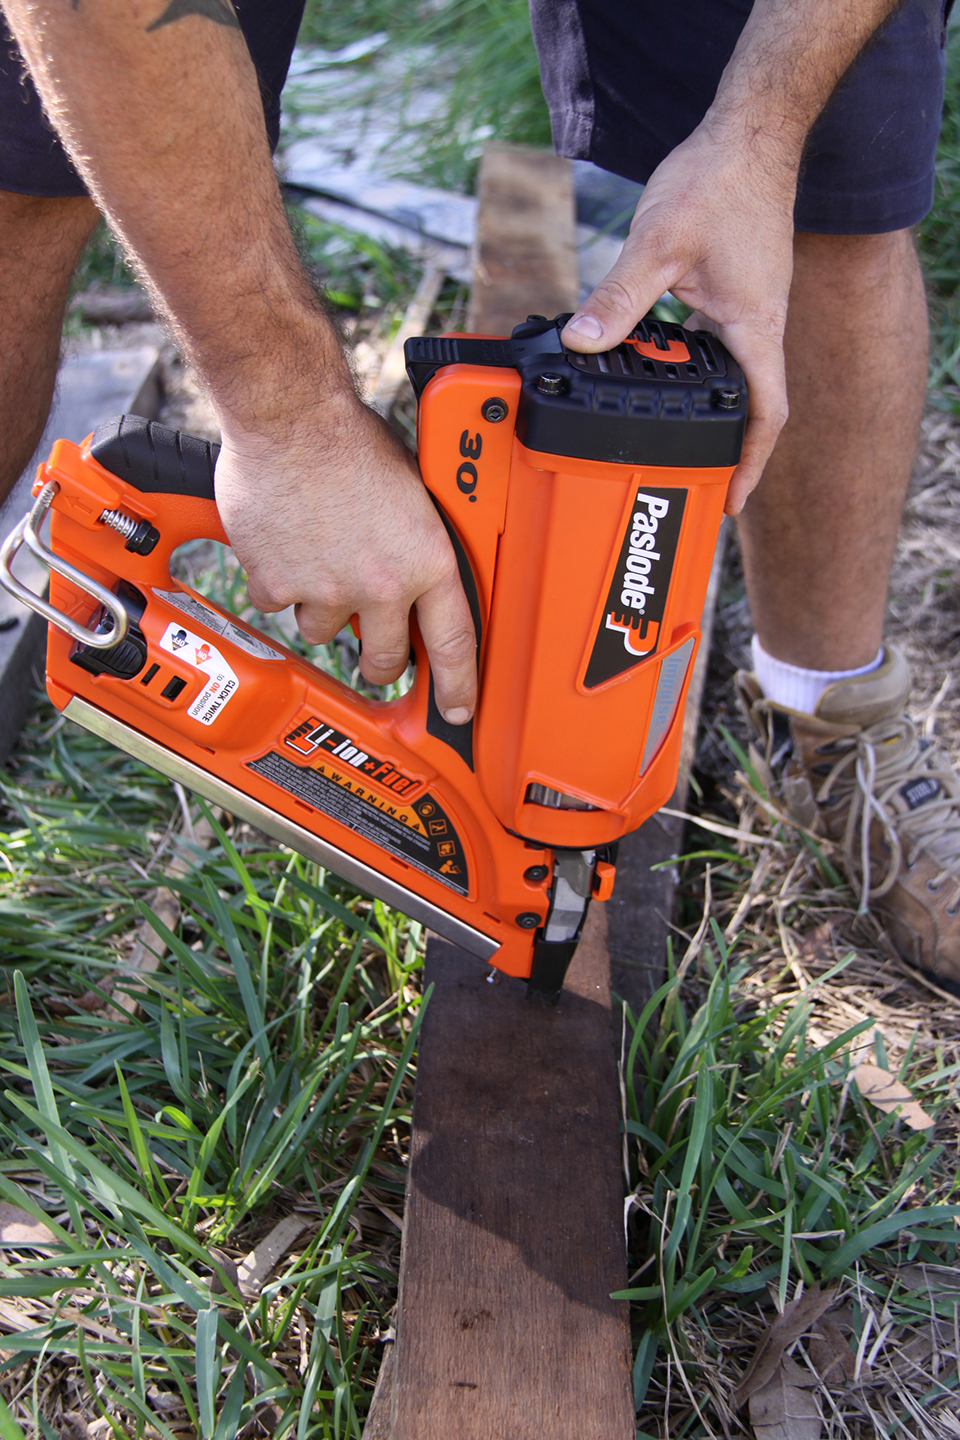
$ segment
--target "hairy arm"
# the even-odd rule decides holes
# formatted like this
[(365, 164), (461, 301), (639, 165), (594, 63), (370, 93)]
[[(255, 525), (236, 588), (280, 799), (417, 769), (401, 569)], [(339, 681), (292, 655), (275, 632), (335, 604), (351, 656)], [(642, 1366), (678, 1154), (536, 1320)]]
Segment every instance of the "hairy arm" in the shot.
[(667, 288), (696, 312), (688, 323), (715, 331), (744, 368), (750, 389), (750, 413), (742, 460), (731, 485), (727, 510), (737, 514), (760, 475), (788, 414), (782, 344), (792, 270), (793, 210), (804, 139), (844, 72), (899, 0), (757, 0), (709, 110), (698, 128), (660, 164), (643, 192), (624, 250), (613, 269), (581, 306), (562, 335), (573, 350), (596, 351), (618, 344)]
[(383, 684), (402, 673), (409, 650), (408, 615), (414, 605), (432, 664), (438, 703), (453, 723), (470, 718), (476, 695), (473, 626), (449, 541), (410, 456), (379, 418), (359, 403), (335, 332), (310, 287), (292, 243), (268, 147), (256, 74), (229, 0), (0, 0), (56, 128), (99, 206), (123, 242), (211, 395), (225, 442), (218, 465), (218, 505), (232, 545), (248, 573), (250, 599), (266, 612), (296, 603), (300, 628), (309, 642), (324, 643), (357, 611), (364, 640), (362, 666), (366, 678)]

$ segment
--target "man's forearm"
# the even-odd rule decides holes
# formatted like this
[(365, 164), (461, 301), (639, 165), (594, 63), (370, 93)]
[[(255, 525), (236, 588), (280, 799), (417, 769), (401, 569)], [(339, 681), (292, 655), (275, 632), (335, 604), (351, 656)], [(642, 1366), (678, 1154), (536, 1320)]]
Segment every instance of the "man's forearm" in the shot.
[(1, 0), (47, 108), (89, 188), (169, 314), (187, 353), (207, 382), (223, 418), (259, 433), (283, 422), (298, 391), (314, 405), (319, 392), (334, 398), (351, 392), (349, 372), (335, 334), (311, 290), (291, 240), (269, 152), (255, 72), (229, 0)]
[(704, 123), (742, 130), (758, 160), (797, 169), (806, 136), (846, 70), (883, 20), (891, 13), (900, 0), (757, 0), (726, 69)]

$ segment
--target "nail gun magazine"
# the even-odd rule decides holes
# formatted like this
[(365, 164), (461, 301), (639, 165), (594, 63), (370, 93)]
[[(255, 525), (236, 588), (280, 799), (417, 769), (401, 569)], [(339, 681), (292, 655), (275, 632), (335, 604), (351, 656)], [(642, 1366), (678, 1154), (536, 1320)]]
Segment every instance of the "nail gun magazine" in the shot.
[[(699, 624), (728, 483), (739, 458), (747, 412), (747, 386), (737, 365), (714, 336), (647, 319), (620, 345), (604, 354), (578, 354), (560, 344), (563, 317), (531, 317), (507, 338), (453, 335), (407, 341), (406, 364), (417, 399), (420, 468), (454, 545), (477, 634), (481, 697), (472, 723), (452, 727), (437, 709), (424, 646), (413, 623), (415, 682), (403, 697), (385, 703), (358, 693), (171, 578), (170, 558), (178, 546), (200, 537), (227, 542), (214, 499), (217, 447), (129, 414), (101, 427), (80, 446), (60, 439), (38, 471), (33, 508), (0, 547), (0, 583), (49, 619), (46, 689), (65, 715), (203, 796), (548, 997), (559, 991), (591, 898), (606, 900), (613, 885), (617, 842), (670, 800), (677, 776), (685, 697), (699, 642)], [(33, 595), (14, 577), (10, 562), (24, 543), (51, 569), (49, 601)], [(49, 511), (49, 548), (39, 532)]]

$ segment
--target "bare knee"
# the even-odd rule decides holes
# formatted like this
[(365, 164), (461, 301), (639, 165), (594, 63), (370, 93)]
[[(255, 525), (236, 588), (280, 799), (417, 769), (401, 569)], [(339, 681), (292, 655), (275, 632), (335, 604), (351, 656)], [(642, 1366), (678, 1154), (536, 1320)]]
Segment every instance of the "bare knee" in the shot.
[(848, 297), (853, 304), (880, 286), (906, 284), (912, 288), (920, 274), (913, 230), (903, 229), (887, 233), (864, 235), (831, 235), (797, 232), (794, 238), (795, 281), (798, 286), (811, 285), (822, 286), (831, 294)]

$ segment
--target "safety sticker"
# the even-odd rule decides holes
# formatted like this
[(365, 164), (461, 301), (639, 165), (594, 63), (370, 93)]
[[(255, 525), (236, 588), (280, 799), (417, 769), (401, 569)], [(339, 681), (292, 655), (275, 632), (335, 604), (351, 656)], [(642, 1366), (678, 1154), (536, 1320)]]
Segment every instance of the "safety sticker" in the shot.
[(625, 673), (661, 648), (661, 627), (664, 616), (687, 494), (684, 488), (650, 488), (640, 485), (634, 498), (583, 682), (590, 689)]
[(196, 622), (202, 624), (256, 658), (281, 661), (285, 657), (259, 637), (242, 629), (225, 616), (205, 605), (193, 596), (181, 591), (167, 591), (153, 589), (156, 596), (179, 609)]
[(319, 748), (309, 764), (296, 763), (274, 750), (247, 764), (251, 770), (365, 838), (461, 894), (468, 894), (469, 880), (463, 845), (452, 821), (434, 797), (427, 792), (409, 804), (398, 797), (379, 793), (350, 761)]
[(239, 683), (235, 673), (217, 649), (207, 641), (175, 623), (170, 623), (160, 640), (160, 647), (202, 672), (208, 677), (208, 682), (188, 708), (187, 714), (204, 725), (210, 725), (238, 691)]

